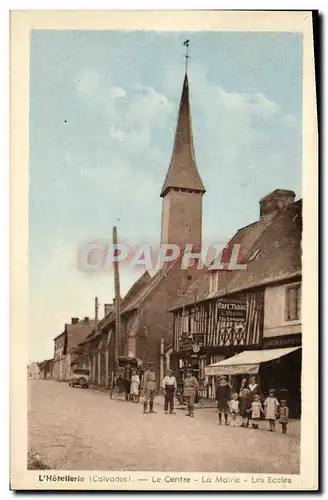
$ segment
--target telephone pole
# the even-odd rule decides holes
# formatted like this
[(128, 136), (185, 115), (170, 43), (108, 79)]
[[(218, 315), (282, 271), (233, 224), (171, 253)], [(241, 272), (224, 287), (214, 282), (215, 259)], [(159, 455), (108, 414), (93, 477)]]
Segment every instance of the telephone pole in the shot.
[[(121, 320), (121, 314), (120, 291), (119, 265), (119, 263), (115, 258), (113, 265), (114, 265), (114, 273), (115, 295), (115, 360), (117, 364), (120, 352), (120, 342)], [(118, 254), (117, 253), (117, 242), (118, 244), (117, 228), (115, 225), (113, 228), (113, 241), (114, 255)]]

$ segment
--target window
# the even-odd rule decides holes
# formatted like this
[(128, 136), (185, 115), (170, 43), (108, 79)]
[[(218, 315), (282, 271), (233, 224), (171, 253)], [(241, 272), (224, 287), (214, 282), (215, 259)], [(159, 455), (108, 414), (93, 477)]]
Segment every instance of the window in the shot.
[(301, 292), (301, 284), (296, 284), (292, 285), (286, 287), (285, 310), (285, 321), (295, 321), (300, 319)]

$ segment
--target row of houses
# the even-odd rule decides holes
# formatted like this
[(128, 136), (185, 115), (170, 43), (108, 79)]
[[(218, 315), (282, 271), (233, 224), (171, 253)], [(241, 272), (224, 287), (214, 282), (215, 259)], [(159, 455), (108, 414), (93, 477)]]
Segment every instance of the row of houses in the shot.
[[(153, 275), (146, 270), (121, 300), (121, 323), (119, 355), (139, 358), (143, 363), (154, 362), (158, 382), (164, 374), (166, 368), (172, 367), (178, 376), (188, 366), (192, 366), (198, 377), (203, 397), (214, 398), (214, 378), (206, 374), (206, 366), (248, 350), (286, 349), (291, 346), (301, 346), (302, 216), (302, 200), (295, 200), (295, 192), (285, 189), (277, 189), (260, 199), (258, 220), (238, 230), (227, 245), (226, 254), (237, 244), (241, 250), (237, 262), (244, 269), (230, 269), (229, 265), (215, 271), (209, 267), (200, 269), (195, 265), (183, 270), (180, 259), (167, 264)], [(196, 163), (190, 110), (188, 77), (185, 73), (170, 165), (160, 194), (162, 201), (161, 243), (179, 245), (180, 249), (191, 243), (195, 252), (202, 249), (202, 201), (205, 191)], [(51, 376), (59, 380), (67, 380), (72, 364), (77, 363), (90, 368), (92, 383), (108, 388), (115, 363), (115, 308), (113, 303), (106, 305), (103, 317), (100, 321), (74, 318), (54, 340), (54, 358), (45, 362), (48, 372), (43, 376)], [(288, 385), (300, 406), (300, 350), (293, 356), (278, 356), (275, 369), (268, 368), (267, 379), (263, 384)]]

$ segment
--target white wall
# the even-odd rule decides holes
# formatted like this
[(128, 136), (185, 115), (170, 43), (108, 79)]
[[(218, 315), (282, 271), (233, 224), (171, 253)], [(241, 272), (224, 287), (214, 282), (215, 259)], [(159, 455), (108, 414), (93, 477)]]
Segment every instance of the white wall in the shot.
[(286, 285), (279, 285), (275, 286), (265, 288), (264, 311), (264, 337), (270, 337), (282, 335), (298, 334), (301, 333), (301, 320), (293, 321), (285, 321), (285, 309)]

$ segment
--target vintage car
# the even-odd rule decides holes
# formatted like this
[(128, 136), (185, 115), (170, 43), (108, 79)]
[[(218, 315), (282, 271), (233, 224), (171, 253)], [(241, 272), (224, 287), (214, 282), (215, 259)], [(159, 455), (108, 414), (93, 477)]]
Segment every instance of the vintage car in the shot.
[(83, 368), (76, 367), (72, 368), (71, 373), (69, 380), (69, 385), (73, 387), (77, 385), (82, 387), (83, 388), (88, 388), (89, 386), (90, 371), (89, 370), (84, 368)]

